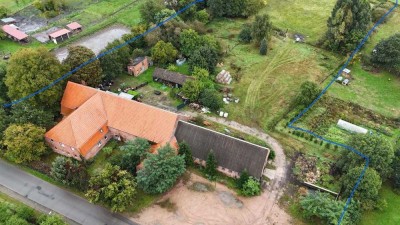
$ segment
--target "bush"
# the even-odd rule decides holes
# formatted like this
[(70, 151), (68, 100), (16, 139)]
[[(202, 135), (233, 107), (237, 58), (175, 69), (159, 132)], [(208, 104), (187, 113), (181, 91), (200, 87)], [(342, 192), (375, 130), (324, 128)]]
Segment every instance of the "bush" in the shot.
[(245, 196), (253, 196), (260, 195), (261, 193), (261, 187), (259, 181), (258, 181), (253, 178), (251, 176), (243, 186), (242, 191), (241, 189), (241, 194)]
[(208, 12), (204, 9), (202, 10), (201, 10), (197, 12), (196, 11), (195, 18), (195, 19), (201, 22), (206, 24), (207, 23), (209, 22), (210, 16)]
[(242, 189), (250, 177), (250, 175), (248, 173), (246, 169), (240, 174), (240, 175), (239, 179), (236, 180), (236, 184), (239, 189)]
[(275, 151), (271, 149), (270, 153), (268, 157), (269, 160), (274, 160), (276, 156), (276, 155)]
[(248, 24), (246, 24), (241, 31), (238, 38), (239, 38), (239, 40), (243, 43), (249, 43), (251, 42), (253, 38), (252, 37), (252, 33), (251, 26)]

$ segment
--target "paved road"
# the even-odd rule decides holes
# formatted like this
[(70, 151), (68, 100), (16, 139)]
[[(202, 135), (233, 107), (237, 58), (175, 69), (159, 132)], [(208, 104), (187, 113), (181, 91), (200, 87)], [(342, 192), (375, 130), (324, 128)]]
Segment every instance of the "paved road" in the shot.
[(85, 225), (137, 225), (137, 224), (118, 214), (115, 214), (104, 208), (90, 203), (86, 200), (70, 192), (53, 185), (33, 176), (18, 168), (0, 159), (0, 184), (18, 194), (45, 207), (50, 209), (77, 223)]

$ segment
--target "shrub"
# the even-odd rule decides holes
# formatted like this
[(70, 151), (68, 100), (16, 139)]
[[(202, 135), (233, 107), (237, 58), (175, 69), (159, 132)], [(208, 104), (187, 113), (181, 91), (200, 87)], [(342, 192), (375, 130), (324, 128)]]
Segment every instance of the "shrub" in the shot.
[(241, 194), (245, 196), (253, 196), (260, 195), (261, 193), (261, 187), (259, 181), (258, 181), (251, 177), (247, 181), (243, 186), (242, 191), (241, 189)]
[(252, 33), (251, 26), (248, 24), (246, 24), (241, 31), (238, 38), (239, 38), (239, 40), (243, 43), (250, 43), (252, 40)]
[(271, 149), (270, 153), (268, 157), (269, 160), (274, 160), (276, 156), (276, 155), (275, 151)]

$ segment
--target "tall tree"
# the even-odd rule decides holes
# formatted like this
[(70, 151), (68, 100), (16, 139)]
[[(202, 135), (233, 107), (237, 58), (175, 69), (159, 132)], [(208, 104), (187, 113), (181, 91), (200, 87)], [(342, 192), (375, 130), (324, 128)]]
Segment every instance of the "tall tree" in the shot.
[(110, 207), (112, 211), (117, 212), (124, 211), (127, 207), (133, 203), (132, 200), (136, 193), (136, 184), (131, 174), (124, 170), (120, 170), (119, 166), (113, 166), (110, 164), (106, 164), (104, 169), (100, 172), (91, 177), (89, 184), (89, 189), (85, 195), (89, 198), (90, 201), (94, 203), (101, 202), (105, 204)]
[(145, 159), (144, 158), (147, 154), (149, 151), (151, 146), (147, 140), (142, 138), (136, 138), (136, 139), (129, 141), (119, 148), (123, 151), (123, 152), (129, 155), (132, 155), (137, 156), (141, 159)]
[(169, 190), (174, 184), (180, 175), (181, 176), (185, 171), (185, 162), (184, 157), (180, 155), (176, 155), (173, 149), (168, 145), (167, 145), (158, 149), (158, 154), (153, 154), (148, 156), (148, 157), (144, 162), (144, 167), (137, 174), (137, 180), (138, 184), (145, 192), (157, 194), (158, 193), (163, 193)]
[(19, 125), (13, 124), (6, 129), (4, 133), (3, 143), (6, 147), (6, 151), (5, 156), (16, 163), (25, 163), (36, 160), (39, 160), (42, 155), (46, 152), (46, 148), (43, 137), (44, 137), (45, 129), (31, 124), (27, 124)]
[(51, 175), (58, 181), (70, 186), (78, 188), (80, 190), (86, 190), (88, 183), (89, 175), (84, 161), (78, 161), (74, 159), (68, 158), (62, 156), (58, 156), (52, 163), (51, 171)]
[(206, 89), (201, 92), (199, 100), (201, 104), (202, 104), (207, 107), (212, 111), (215, 112), (219, 110), (223, 107), (224, 103), (223, 104), (222, 96), (217, 90), (213, 89)]
[[(72, 75), (69, 79), (74, 82), (94, 87), (101, 83), (102, 75), (102, 70), (100, 65), (100, 61), (97, 59), (92, 62), (79, 70)], [(91, 50), (83, 46), (69, 46), (68, 49), (69, 53), (67, 58), (63, 62), (70, 71), (87, 61), (95, 57), (95, 53)]]
[[(49, 52), (46, 48), (42, 47), (36, 49), (26, 48), (15, 53), (11, 58), (8, 65), (5, 83), (8, 89), (8, 96), (13, 100), (21, 98), (31, 94), (53, 82), (62, 75), (62, 68), (60, 63), (53, 54)], [(57, 108), (62, 93), (62, 89), (59, 83), (46, 91), (30, 99), (29, 102), (36, 106), (45, 106), (52, 109)]]
[[(307, 219), (311, 219), (312, 217), (316, 217), (322, 220), (323, 224), (336, 225), (338, 224), (340, 216), (346, 203), (342, 201), (336, 201), (327, 193), (316, 192), (316, 193), (308, 195), (300, 199), (300, 204), (302, 211), (303, 216)], [(347, 209), (346, 215), (343, 219), (341, 223), (343, 225), (347, 225), (358, 224), (361, 217), (361, 213), (358, 204), (354, 200)]]
[[(392, 171), (391, 165), (393, 161), (394, 157), (394, 150), (390, 142), (384, 137), (380, 135), (353, 135), (350, 140), (349, 145), (353, 147), (365, 155), (366, 155), (370, 158), (369, 166), (377, 171), (383, 179), (388, 178)], [(345, 151), (342, 156), (337, 165), (342, 168), (342, 171), (348, 171), (352, 168), (356, 167), (363, 164), (365, 160), (361, 157), (357, 155), (350, 151)]]
[(4, 63), (0, 63), (0, 103), (1, 103), (5, 102), (9, 100), (7, 94), (8, 90), (6, 85), (5, 84), (5, 80), (4, 82), (6, 75), (6, 64)]
[(185, 161), (186, 167), (189, 167), (193, 165), (194, 163), (191, 150), (189, 145), (185, 142), (180, 142), (179, 145), (179, 155), (183, 155)]
[[(379, 196), (379, 191), (382, 185), (382, 181), (378, 173), (372, 168), (368, 168), (365, 173), (363, 178), (360, 183), (354, 195), (354, 197), (360, 201), (362, 208), (368, 210), (373, 209), (376, 207)], [(342, 177), (342, 184), (344, 189), (343, 196), (349, 196), (352, 191), (355, 184), (361, 174), (363, 170), (363, 166), (355, 167), (349, 170), (349, 172)]]
[[(118, 49), (100, 58), (100, 63), (104, 76), (108, 79), (113, 79), (117, 77), (121, 74), (125, 72), (130, 59), (130, 49), (127, 45), (123, 47)], [(115, 40), (107, 45), (105, 49), (99, 54), (101, 54), (118, 46), (122, 44), (124, 44), (119, 40)]]
[(198, 67), (204, 69), (205, 69), (210, 73), (214, 73), (217, 64), (219, 59), (217, 50), (214, 48), (210, 46), (202, 46), (202, 47), (195, 51), (191, 57), (190, 57), (188, 62), (190, 67), (191, 72), (196, 67)]
[(42, 127), (49, 128), (53, 125), (54, 125), (54, 117), (53, 113), (46, 110), (41, 106), (33, 106), (31, 103), (27, 102), (22, 102), (11, 107), (11, 114), (9, 117), (9, 122), (13, 124), (22, 124), (31, 123), (38, 126)]
[(257, 15), (255, 18), (255, 20), (252, 25), (252, 37), (255, 41), (257, 45), (261, 45), (260, 44), (263, 39), (267, 39), (267, 41), (270, 37), (271, 32), (272, 28), (272, 23), (271, 25), (270, 19), (268, 15), (264, 14), (265, 15)]
[(159, 41), (151, 50), (152, 59), (157, 63), (162, 64), (160, 65), (165, 65), (168, 63), (174, 62), (175, 61), (177, 56), (178, 56), (178, 52), (175, 48), (171, 43), (166, 43), (163, 41)]
[(399, 189), (400, 189), (400, 148), (396, 151), (395, 156), (395, 157), (393, 161), (393, 182), (394, 188)]
[(365, 0), (337, 0), (336, 4), (327, 23), (328, 29), (325, 35), (325, 39), (324, 46), (329, 49), (336, 52), (340, 52), (344, 53), (354, 49), (359, 42), (367, 32), (371, 21), (371, 9), (369, 1)]
[[(4, 109), (0, 103), (0, 137), (4, 136), (3, 135), (4, 130), (6, 129), (9, 123), (8, 115), (7, 115), (5, 110)], [(1, 145), (1, 138), (0, 140), (0, 147)]]
[(258, 51), (260, 51), (260, 55), (266, 55), (268, 50), (267, 41), (265, 37), (261, 42), (260, 46), (260, 50)]
[(63, 221), (63, 220), (60, 216), (56, 215), (43, 215), (43, 216), (39, 218), (39, 225), (68, 225), (67, 223)]
[(148, 24), (155, 23), (157, 22), (157, 19), (155, 17), (155, 15), (165, 8), (164, 4), (162, 0), (147, 0), (140, 8), (140, 14), (143, 21)]
[(296, 102), (297, 105), (308, 106), (313, 100), (317, 98), (317, 97), (321, 91), (317, 85), (317, 84), (314, 83), (309, 81), (307, 81), (303, 83), (300, 88), (300, 93), (297, 95)]
[(204, 170), (209, 180), (215, 180), (217, 175), (217, 160), (213, 151), (214, 150), (210, 150), (207, 157), (205, 169)]
[[(136, 25), (131, 28), (131, 33), (123, 35), (122, 38), (125, 42), (136, 37), (137, 36), (142, 34), (146, 32), (147, 28), (145, 25), (141, 24), (137, 25)], [(140, 37), (142, 38), (137, 39), (129, 44), (132, 50), (139, 48), (143, 48), (146, 47), (146, 42), (144, 37)]]
[(400, 33), (398, 33), (390, 37), (379, 42), (376, 46), (372, 53), (371, 62), (378, 66), (380, 66), (398, 75), (400, 75)]

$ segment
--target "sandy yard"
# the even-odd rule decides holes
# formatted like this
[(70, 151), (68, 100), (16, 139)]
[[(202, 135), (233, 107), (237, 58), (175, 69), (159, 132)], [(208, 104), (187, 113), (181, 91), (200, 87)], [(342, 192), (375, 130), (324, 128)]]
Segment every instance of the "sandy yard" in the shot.
[(191, 174), (191, 178), (186, 184), (180, 183), (172, 190), (163, 197), (159, 202), (169, 200), (175, 207), (163, 208), (156, 204), (146, 209), (136, 217), (130, 219), (144, 225), (184, 225), (188, 224), (199, 225), (263, 225), (267, 224), (272, 225), (282, 225), (293, 224), (289, 215), (278, 206), (276, 197), (272, 190), (265, 190), (260, 196), (249, 198), (239, 197), (232, 191), (223, 185), (211, 183), (207, 180), (195, 174)]

